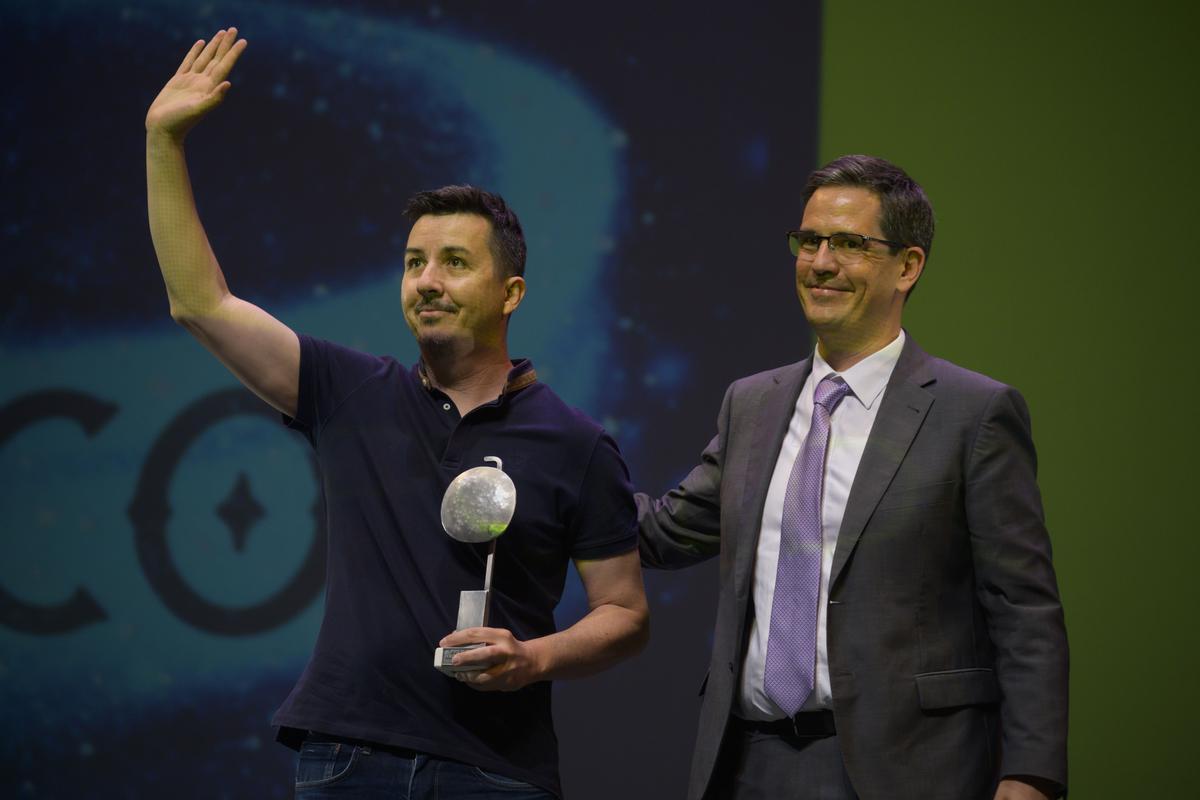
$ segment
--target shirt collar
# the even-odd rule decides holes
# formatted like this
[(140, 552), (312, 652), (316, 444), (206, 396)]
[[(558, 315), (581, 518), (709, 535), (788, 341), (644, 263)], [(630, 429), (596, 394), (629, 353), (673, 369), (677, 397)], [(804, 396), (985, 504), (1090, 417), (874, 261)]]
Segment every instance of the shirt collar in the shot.
[[(536, 372), (530, 359), (524, 358), (512, 359), (512, 367), (508, 374), (506, 383), (501, 393), (501, 398), (525, 388), (537, 382)], [(416, 368), (417, 375), (424, 389), (433, 392), (435, 388), (429, 378), (423, 361), (418, 361)]]
[(905, 343), (906, 335), (902, 329), (897, 337), (891, 343), (844, 371), (838, 373), (820, 356), (819, 349), (815, 347), (812, 374), (813, 387), (828, 375), (836, 374), (841, 376), (849, 386), (853, 395), (865, 408), (870, 409), (881, 395), (889, 380)]

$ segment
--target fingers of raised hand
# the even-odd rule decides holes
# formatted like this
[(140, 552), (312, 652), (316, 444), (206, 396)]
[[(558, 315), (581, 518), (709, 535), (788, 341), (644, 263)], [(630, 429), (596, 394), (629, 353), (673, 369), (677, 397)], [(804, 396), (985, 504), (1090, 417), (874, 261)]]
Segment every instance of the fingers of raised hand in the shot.
[(205, 45), (204, 40), (197, 40), (192, 46), (184, 58), (177, 70), (177, 74), (183, 74), (189, 71)]
[(218, 69), (219, 69), (223, 59), (230, 50), (231, 46), (237, 41), (237, 28), (231, 28), (223, 32), (216, 50), (212, 58), (205, 69), (206, 74), (212, 75)]
[(213, 37), (203, 48), (191, 65), (190, 71), (196, 73), (200, 73), (204, 72), (211, 62), (226, 34), (226, 30), (220, 30)]
[(244, 38), (233, 43), (234, 36), (227, 37), (231, 43), (230, 47), (222, 52), (210, 65), (207, 71), (214, 81), (220, 82), (225, 80), (248, 43)]
[(237, 31), (236, 27), (232, 27), (224, 32), (213, 59), (213, 63), (219, 63), (232, 46), (237, 40)]

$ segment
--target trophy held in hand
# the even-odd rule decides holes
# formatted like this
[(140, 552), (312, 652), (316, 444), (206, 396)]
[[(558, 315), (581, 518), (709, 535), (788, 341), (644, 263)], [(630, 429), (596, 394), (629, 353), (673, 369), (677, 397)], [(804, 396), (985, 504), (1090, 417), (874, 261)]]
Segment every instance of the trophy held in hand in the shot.
[[(490, 542), (486, 564), (483, 590), (463, 590), (460, 594), (456, 630), (488, 626), (494, 558), (498, 537), (505, 531), (514, 514), (516, 502), (516, 489), (511, 479), (503, 470), (501, 458), (490, 456), (483, 461), (494, 462), (494, 467), (476, 467), (463, 472), (453, 480), (444, 495), (441, 507), (441, 521), (446, 534), (459, 541), (472, 544)], [(451, 664), (456, 653), (484, 646), (480, 643), (448, 648), (437, 647), (434, 654), (434, 667), (447, 674), (484, 669), (478, 665), (458, 667)]]

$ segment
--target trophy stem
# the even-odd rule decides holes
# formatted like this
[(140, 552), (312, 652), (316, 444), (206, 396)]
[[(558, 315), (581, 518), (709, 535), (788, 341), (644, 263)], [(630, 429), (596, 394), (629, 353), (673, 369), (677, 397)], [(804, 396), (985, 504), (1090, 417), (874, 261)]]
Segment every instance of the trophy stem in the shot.
[(492, 582), (494, 558), (498, 539), (492, 539), (486, 562), (484, 588), (484, 592), (490, 592)]

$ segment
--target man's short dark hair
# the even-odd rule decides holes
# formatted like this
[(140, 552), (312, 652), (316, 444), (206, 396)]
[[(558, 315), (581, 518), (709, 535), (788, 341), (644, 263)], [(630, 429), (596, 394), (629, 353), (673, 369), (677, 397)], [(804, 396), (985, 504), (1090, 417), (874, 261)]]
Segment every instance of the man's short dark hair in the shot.
[(459, 213), (475, 214), (490, 220), (492, 227), (490, 242), (493, 257), (503, 277), (523, 276), (527, 250), (520, 221), (501, 196), (470, 185), (449, 185), (437, 189), (419, 192), (408, 200), (403, 213), (412, 223), (427, 215), (445, 215)]
[(845, 186), (866, 188), (878, 196), (881, 203), (880, 225), (884, 238), (909, 245), (916, 245), (923, 249), (928, 260), (931, 250), (935, 225), (932, 207), (922, 187), (899, 167), (881, 158), (864, 155), (846, 155), (834, 160), (811, 174), (805, 187), (802, 198), (805, 205), (817, 189), (829, 186)]

